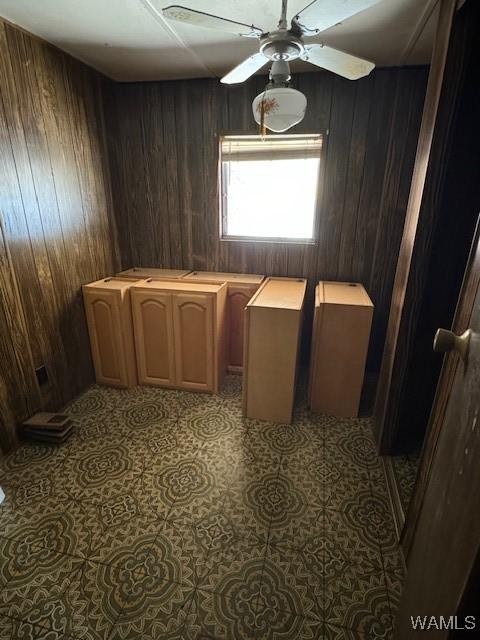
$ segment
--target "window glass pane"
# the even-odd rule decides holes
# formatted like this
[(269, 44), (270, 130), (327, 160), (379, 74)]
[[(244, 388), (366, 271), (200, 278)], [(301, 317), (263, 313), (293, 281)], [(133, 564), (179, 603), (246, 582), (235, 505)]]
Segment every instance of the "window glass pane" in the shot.
[(303, 158), (264, 160), (234, 161), (226, 162), (222, 173), (225, 184), (223, 184), (226, 220), (224, 220), (224, 236), (243, 236), (261, 238), (313, 239), (318, 174), (320, 161), (318, 157)]

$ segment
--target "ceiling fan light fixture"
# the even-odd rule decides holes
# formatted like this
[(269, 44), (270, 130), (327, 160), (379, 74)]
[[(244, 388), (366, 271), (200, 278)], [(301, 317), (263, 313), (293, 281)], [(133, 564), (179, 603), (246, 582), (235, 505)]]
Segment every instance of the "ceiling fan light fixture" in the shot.
[(255, 97), (252, 104), (253, 113), (255, 120), (260, 126), (264, 126), (273, 132), (280, 133), (289, 129), (303, 120), (307, 105), (307, 100), (304, 94), (297, 90), (289, 87), (274, 88), (267, 89)]

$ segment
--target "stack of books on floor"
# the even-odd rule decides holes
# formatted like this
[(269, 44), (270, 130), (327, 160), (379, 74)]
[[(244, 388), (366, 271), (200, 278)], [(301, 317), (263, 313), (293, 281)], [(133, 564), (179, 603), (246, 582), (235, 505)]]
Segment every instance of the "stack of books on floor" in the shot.
[(74, 425), (69, 416), (65, 414), (44, 412), (41, 412), (36, 414), (23, 423), (20, 434), (23, 439), (56, 443), (63, 443), (72, 433)]

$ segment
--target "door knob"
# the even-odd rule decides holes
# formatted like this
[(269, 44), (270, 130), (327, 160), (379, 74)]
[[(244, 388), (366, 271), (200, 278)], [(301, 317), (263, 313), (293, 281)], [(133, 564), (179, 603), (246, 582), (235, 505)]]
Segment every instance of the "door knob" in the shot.
[(472, 332), (470, 329), (466, 330), (462, 335), (458, 336), (450, 330), (439, 328), (436, 333), (434, 340), (433, 348), (434, 352), (445, 353), (452, 351), (456, 351), (464, 361), (467, 358), (470, 340)]

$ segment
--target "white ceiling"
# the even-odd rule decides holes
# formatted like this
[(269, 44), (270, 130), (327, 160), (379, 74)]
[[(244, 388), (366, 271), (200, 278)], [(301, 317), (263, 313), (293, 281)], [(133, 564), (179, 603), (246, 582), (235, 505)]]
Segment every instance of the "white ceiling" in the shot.
[[(239, 21), (254, 24), (268, 31), (276, 28), (282, 0), (0, 0), (0, 15), (12, 22), (54, 44), (112, 78), (121, 81), (133, 81), (222, 76), (246, 57), (257, 51), (258, 41), (220, 32), (167, 21), (161, 16), (160, 8), (176, 3)], [(437, 11), (438, 0), (384, 0), (377, 5), (322, 33), (322, 37), (314, 39), (373, 61), (378, 66), (408, 65), (429, 63)], [(289, 18), (308, 4), (308, 0), (289, 0)], [(292, 70), (316, 70), (313, 66), (297, 62), (292, 65)]]

